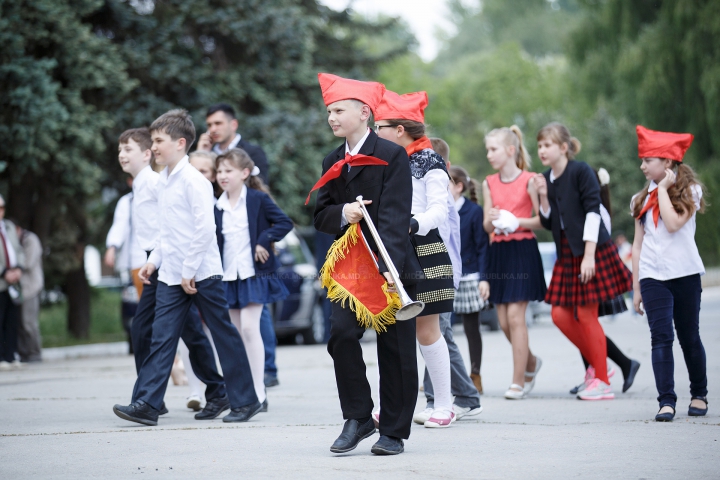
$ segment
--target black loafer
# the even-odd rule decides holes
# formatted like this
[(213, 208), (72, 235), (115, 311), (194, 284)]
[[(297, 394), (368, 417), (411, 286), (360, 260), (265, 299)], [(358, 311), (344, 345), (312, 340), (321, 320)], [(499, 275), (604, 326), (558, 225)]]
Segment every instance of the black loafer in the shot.
[(156, 426), (158, 422), (158, 418), (159, 412), (148, 404), (141, 400), (139, 400), (127, 406), (119, 405), (113, 406), (113, 412), (119, 417), (126, 420), (150, 426)]
[(346, 421), (341, 434), (330, 448), (330, 451), (334, 453), (346, 453), (356, 448), (360, 441), (373, 435), (376, 431), (373, 419), (371, 418), (361, 425), (358, 420), (350, 419)]
[(268, 402), (267, 397), (262, 403), (262, 407), (261, 412), (266, 413), (268, 410)]
[(217, 418), (221, 413), (229, 409), (230, 409), (230, 402), (227, 396), (217, 397), (207, 401), (205, 406), (201, 412), (195, 414), (194, 418), (197, 420), (209, 420)]
[(692, 400), (698, 399), (703, 401), (706, 405), (705, 409), (701, 409), (690, 405), (688, 409), (688, 416), (705, 416), (708, 411), (708, 406), (707, 397), (692, 396)]
[(256, 401), (254, 404), (249, 405), (235, 409), (231, 409), (231, 412), (223, 418), (223, 422), (229, 423), (232, 422), (246, 422), (262, 410), (262, 404)]
[(371, 449), (371, 452), (376, 455), (396, 455), (404, 452), (404, 444), (402, 439), (397, 438), (389, 436), (381, 435), (379, 440), (375, 443)]
[(671, 412), (662, 413), (658, 413), (655, 417), (655, 421), (660, 422), (671, 422), (674, 418), (676, 411), (675, 413), (675, 408), (669, 405), (664, 405), (660, 407), (660, 410), (666, 406), (671, 408), (674, 410), (670, 413)]
[(627, 376), (624, 380), (622, 391), (624, 393), (631, 387), (634, 381), (636, 374), (639, 369), (641, 364), (635, 360), (631, 360), (631, 364), (630, 369)]
[(166, 405), (164, 401), (158, 413), (160, 415), (164, 415), (168, 413), (169, 413), (169, 411), (166, 406)]

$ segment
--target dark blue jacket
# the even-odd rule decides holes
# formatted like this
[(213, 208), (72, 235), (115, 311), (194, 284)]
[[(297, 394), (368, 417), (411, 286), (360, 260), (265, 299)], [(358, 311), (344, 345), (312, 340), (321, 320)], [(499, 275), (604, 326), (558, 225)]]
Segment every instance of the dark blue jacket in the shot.
[[(274, 202), (267, 193), (247, 187), (247, 194), (246, 203), (250, 236), (251, 250), (254, 258), (256, 245), (261, 244), (269, 253), (269, 258), (264, 264), (257, 261), (253, 262), (256, 274), (271, 273), (276, 271), (279, 267), (276, 257), (270, 244), (283, 238), (294, 228), (291, 220)], [(217, 239), (221, 257), (224, 267), (224, 237), (222, 233), (223, 223), (223, 211), (216, 207), (214, 211), (215, 217)]]
[(480, 280), (487, 280), (486, 275), (488, 268), (488, 254), (489, 238), (483, 227), (483, 219), (484, 217), (483, 208), (467, 198), (458, 212), (460, 220), (462, 274), (480, 273)]

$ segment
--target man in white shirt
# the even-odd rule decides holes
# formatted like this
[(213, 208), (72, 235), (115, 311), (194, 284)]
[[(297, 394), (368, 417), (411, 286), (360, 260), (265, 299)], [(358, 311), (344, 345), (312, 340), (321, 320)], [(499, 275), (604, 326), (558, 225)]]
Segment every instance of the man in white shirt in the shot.
[(5, 199), (0, 195), (0, 370), (7, 370), (20, 365), (15, 356), (17, 349), (17, 324), (20, 311), (18, 304), (21, 300), (20, 282), (25, 264), (25, 256), (18, 239), (15, 225), (10, 221), (5, 219)]
[[(197, 306), (213, 336), (225, 378), (231, 411), (222, 421), (227, 422), (245, 422), (263, 409), (256, 396), (246, 352), (238, 331), (229, 319), (222, 280), (222, 266), (215, 234), (214, 199), (211, 185), (199, 171), (188, 164), (187, 151), (195, 138), (195, 129), (187, 110), (172, 110), (158, 118), (150, 127), (153, 143), (152, 149), (157, 163), (166, 167), (160, 175), (157, 192), (159, 233), (158, 239), (146, 265), (142, 267), (139, 276), (147, 286), (153, 274), (159, 267), (155, 315), (150, 353), (143, 363), (138, 374), (133, 402), (129, 406), (115, 405), (113, 410), (120, 418), (147, 425), (156, 425), (170, 374), (182, 325), (178, 319), (184, 319), (193, 304)], [(220, 412), (226, 409), (225, 405), (219, 404)]]
[[(118, 159), (122, 169), (133, 177), (133, 192), (128, 195), (130, 199), (125, 220), (131, 232), (128, 236), (132, 239), (133, 255), (135, 250), (140, 250), (142, 258), (137, 267), (138, 271), (145, 263), (149, 254), (155, 247), (159, 233), (157, 213), (158, 206), (157, 187), (159, 176), (151, 167), (152, 153), (152, 140), (148, 128), (136, 128), (124, 131), (119, 138)], [(193, 370), (206, 386), (205, 395), (211, 406), (210, 411), (219, 401), (223, 404), (228, 404), (224, 382), (217, 369), (213, 351), (209, 341), (203, 330), (200, 318), (196, 308), (192, 308), (185, 318), (181, 336), (191, 353), (191, 362)], [(151, 344), (156, 302), (157, 274), (153, 274), (146, 286), (138, 279), (137, 287), (140, 299), (133, 318), (130, 332), (137, 373), (149, 354)], [(168, 413), (163, 403), (160, 409), (160, 414)], [(214, 418), (221, 412), (214, 414), (206, 417)], [(112, 228), (107, 238), (112, 238)], [(137, 392), (132, 394), (135, 401)]]

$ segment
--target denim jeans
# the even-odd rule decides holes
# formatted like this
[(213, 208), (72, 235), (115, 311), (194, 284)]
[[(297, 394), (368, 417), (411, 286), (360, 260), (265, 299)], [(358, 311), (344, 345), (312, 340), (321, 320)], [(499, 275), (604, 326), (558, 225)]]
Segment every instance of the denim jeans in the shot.
[(212, 277), (196, 282), (197, 293), (193, 295), (186, 294), (180, 285), (170, 286), (160, 281), (157, 286), (155, 317), (149, 354), (141, 366), (135, 388), (136, 398), (144, 401), (157, 410), (161, 408), (181, 332), (185, 323), (184, 320), (193, 304), (197, 307), (213, 337), (223, 371), (227, 392), (232, 408), (240, 408), (257, 402), (252, 376), (245, 348), (237, 329), (230, 320), (221, 277)]
[(264, 346), (265, 356), (265, 361), (264, 374), (268, 376), (277, 377), (276, 354), (276, 349), (277, 341), (274, 329), (273, 322), (268, 305), (264, 305), (263, 308), (260, 321), (260, 331)]
[(672, 347), (674, 341), (673, 320), (690, 379), (690, 395), (705, 397), (707, 393), (706, 357), (699, 333), (699, 314), (702, 288), (699, 274), (663, 281), (652, 279), (644, 279), (640, 281), (642, 300), (648, 319), (651, 335), (653, 368), (660, 407), (667, 405), (675, 407), (677, 399), (674, 389), (674, 360)]
[[(442, 334), (446, 341), (449, 351), (451, 367), (451, 392), (455, 397), (454, 403), (460, 407), (474, 407), (480, 405), (480, 396), (469, 376), (465, 367), (464, 361), (457, 345), (454, 340), (453, 332), (451, 322), (452, 313), (449, 312), (440, 314), (440, 329)], [(425, 371), (423, 384), (428, 408), (433, 408), (434, 404), (434, 396), (432, 383), (426, 367)]]

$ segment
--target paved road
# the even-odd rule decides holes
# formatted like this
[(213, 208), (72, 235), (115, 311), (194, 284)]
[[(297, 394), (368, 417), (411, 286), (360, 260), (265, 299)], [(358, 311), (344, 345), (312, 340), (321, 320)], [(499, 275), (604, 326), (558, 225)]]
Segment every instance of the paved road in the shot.
[[(184, 478), (279, 477), (318, 478), (538, 478), (718, 478), (720, 474), (720, 408), (711, 393), (720, 382), (720, 323), (720, 289), (707, 289), (703, 299), (702, 333), (708, 356), (708, 373), (711, 390), (709, 416), (697, 419), (687, 417), (688, 381), (680, 350), (676, 349), (676, 380), (680, 397), (678, 415), (671, 425), (652, 422), (656, 410), (647, 325), (643, 319), (626, 314), (604, 324), (607, 334), (630, 356), (643, 362), (634, 387), (626, 394), (619, 393), (620, 378), (616, 380), (616, 401), (580, 402), (567, 393), (583, 376), (579, 354), (548, 320), (540, 321), (530, 332), (531, 346), (545, 362), (532, 395), (524, 401), (509, 401), (501, 398), (511, 379), (511, 351), (503, 335), (495, 332), (483, 332), (485, 349), (483, 362), (484, 412), (472, 420), (461, 420), (448, 429), (434, 430), (415, 425), (404, 455), (378, 458), (370, 454), (372, 437), (348, 455), (333, 455), (328, 450), (342, 426), (331, 361), (323, 346), (281, 347), (278, 352), (281, 385), (269, 390), (270, 411), (245, 424), (228, 426), (220, 421), (197, 422), (183, 405), (188, 388), (169, 386), (166, 399), (170, 411), (157, 427), (142, 427), (119, 419), (110, 411), (114, 403), (128, 403), (134, 379), (133, 361), (128, 356), (49, 362), (0, 376), (0, 479), (31, 478), (128, 478), (132, 476)], [(372, 386), (378, 385), (374, 342), (363, 344)], [(457, 339), (467, 358), (466, 340), (460, 333)], [(419, 396), (418, 409), (424, 408), (424, 398)]]

